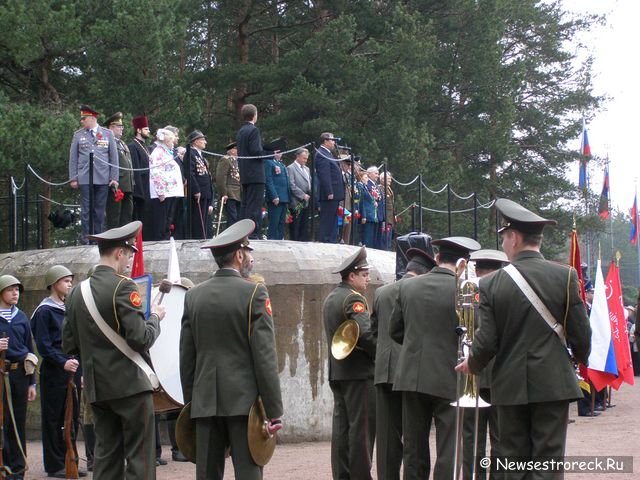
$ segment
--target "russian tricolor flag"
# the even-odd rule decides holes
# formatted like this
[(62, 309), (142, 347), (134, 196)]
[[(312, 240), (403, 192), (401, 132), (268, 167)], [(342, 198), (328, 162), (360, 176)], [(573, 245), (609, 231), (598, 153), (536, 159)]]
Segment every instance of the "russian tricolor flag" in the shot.
[(637, 194), (635, 198), (634, 196), (634, 201), (633, 206), (630, 212), (631, 218), (632, 226), (630, 234), (630, 240), (633, 246), (637, 245), (638, 237), (638, 221), (637, 198)]
[(591, 151), (587, 132), (585, 123), (583, 118), (583, 127), (581, 147), (581, 155), (579, 173), (579, 188), (583, 189), (587, 189), (587, 162), (591, 155)]
[(606, 290), (601, 264), (600, 258), (597, 263), (594, 297), (590, 317), (590, 321), (592, 332), (592, 346), (589, 358), (589, 378), (598, 392), (616, 379), (618, 371), (614, 346), (612, 339), (611, 327)]

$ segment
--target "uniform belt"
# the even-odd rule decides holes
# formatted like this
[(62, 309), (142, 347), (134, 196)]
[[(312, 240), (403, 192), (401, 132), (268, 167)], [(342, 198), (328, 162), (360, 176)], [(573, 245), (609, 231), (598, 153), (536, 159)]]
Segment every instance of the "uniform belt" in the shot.
[(7, 360), (5, 360), (5, 371), (12, 370), (16, 370), (21, 364), (21, 362), (11, 362)]

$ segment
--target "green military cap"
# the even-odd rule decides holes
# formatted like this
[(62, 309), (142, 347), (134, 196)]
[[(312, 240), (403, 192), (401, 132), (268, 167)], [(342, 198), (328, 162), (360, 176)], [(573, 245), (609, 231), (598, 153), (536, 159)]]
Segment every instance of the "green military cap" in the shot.
[(89, 235), (87, 238), (94, 241), (107, 248), (121, 246), (131, 248), (134, 252), (138, 252), (138, 251), (135, 245), (138, 232), (142, 226), (142, 222), (138, 221), (133, 221), (121, 227), (111, 229), (99, 234)]
[(236, 142), (232, 142), (228, 144), (227, 144), (225, 148), (226, 151), (228, 151), (232, 149), (237, 147), (237, 143)]
[(352, 271), (364, 270), (368, 270), (371, 266), (367, 264), (367, 258), (366, 249), (363, 245), (361, 248), (344, 260), (338, 269), (331, 273), (339, 273), (343, 275), (348, 273)]
[(534, 234), (538, 234), (542, 233), (543, 229), (546, 225), (555, 225), (558, 223), (554, 220), (546, 219), (534, 213), (511, 200), (502, 198), (495, 201), (496, 208), (503, 218), (502, 224), (498, 231), (500, 233), (510, 228), (523, 233)]
[(421, 249), (413, 247), (406, 251), (406, 255), (408, 260), (418, 263), (430, 269), (435, 267), (437, 264), (435, 260), (432, 255)]
[(476, 268), (497, 269), (510, 262), (507, 256), (504, 252), (492, 249), (482, 249), (471, 253), (470, 260), (475, 262)]
[(46, 272), (45, 277), (45, 284), (47, 288), (48, 288), (54, 284), (59, 280), (65, 277), (71, 276), (73, 277), (74, 275), (68, 268), (62, 265), (54, 265)]
[(106, 119), (105, 123), (108, 128), (110, 125), (114, 125), (123, 126), (123, 113), (121, 112), (117, 112), (112, 115)]
[(210, 249), (215, 256), (225, 255), (241, 248), (252, 250), (248, 237), (255, 229), (255, 222), (250, 219), (244, 219), (235, 223), (221, 233), (204, 244), (200, 249)]
[(11, 275), (2, 275), (0, 278), (0, 292), (7, 288), (11, 286), (18, 285), (20, 293), (24, 292), (24, 288), (20, 281), (15, 277)]
[(469, 256), (469, 253), (481, 249), (481, 245), (476, 241), (468, 237), (456, 236), (439, 239), (433, 241), (432, 244), (438, 246), (440, 253), (449, 253), (465, 257)]

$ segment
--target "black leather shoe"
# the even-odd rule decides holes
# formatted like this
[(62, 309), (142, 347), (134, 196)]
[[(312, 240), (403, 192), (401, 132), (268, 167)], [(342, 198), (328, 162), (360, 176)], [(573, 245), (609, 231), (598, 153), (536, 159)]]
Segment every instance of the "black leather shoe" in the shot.
[(584, 417), (589, 417), (593, 416), (594, 417), (601, 415), (601, 412), (595, 411), (594, 410), (593, 415), (590, 412), (585, 414), (579, 414), (579, 416)]
[(66, 479), (66, 473), (64, 469), (63, 469), (56, 472), (50, 473), (48, 473), (48, 477)]
[(156, 458), (156, 466), (163, 466), (168, 464), (169, 463), (165, 460), (161, 458)]
[(172, 452), (172, 460), (176, 462), (187, 462), (188, 460), (181, 451), (177, 450), (179, 451)]
[(83, 478), (81, 477), (86, 477), (88, 475), (86, 471), (82, 470), (80, 470), (78, 471), (79, 477)]

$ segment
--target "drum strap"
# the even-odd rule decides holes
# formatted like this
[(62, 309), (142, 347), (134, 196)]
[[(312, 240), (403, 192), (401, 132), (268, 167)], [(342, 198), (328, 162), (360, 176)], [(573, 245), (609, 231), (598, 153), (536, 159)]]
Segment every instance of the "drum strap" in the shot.
[(90, 283), (90, 279), (85, 279), (81, 284), (81, 292), (85, 303), (90, 314), (101, 331), (111, 342), (117, 349), (141, 368), (148, 378), (154, 390), (158, 389), (160, 385), (158, 378), (153, 370), (139, 353), (133, 350), (126, 342), (123, 337), (117, 334), (106, 322), (101, 315), (96, 305), (95, 300), (91, 291)]
[(557, 322), (547, 307), (542, 301), (516, 267), (511, 264), (503, 268), (509, 275), (520, 289), (532, 305), (558, 337), (566, 349), (567, 343), (563, 327), (560, 323)]

